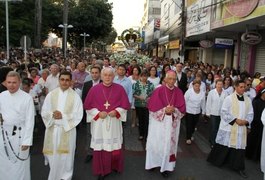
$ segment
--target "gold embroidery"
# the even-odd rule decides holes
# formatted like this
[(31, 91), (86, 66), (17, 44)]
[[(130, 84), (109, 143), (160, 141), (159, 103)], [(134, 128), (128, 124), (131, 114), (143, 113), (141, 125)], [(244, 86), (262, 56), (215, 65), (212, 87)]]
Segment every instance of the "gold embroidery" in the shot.
[[(53, 153), (53, 149), (54, 145), (53, 142), (53, 138), (54, 126), (52, 126), (48, 128), (46, 133), (45, 134), (44, 144), (43, 153), (47, 155), (52, 155)], [(58, 148), (57, 151), (58, 154), (65, 154), (69, 153), (69, 131), (67, 132), (64, 131), (64, 128), (62, 131), (60, 143)], [(72, 113), (74, 104), (75, 92), (71, 89), (69, 89), (68, 92), (66, 102), (67, 102), (64, 108), (64, 115), (65, 113), (68, 118), (68, 115)], [(59, 89), (60, 91), (59, 87), (58, 89), (52, 92), (51, 97), (51, 107), (53, 113), (56, 109), (57, 110), (58, 105)], [(71, 118), (68, 122), (71, 129), (74, 126), (73, 121)]]
[[(235, 149), (238, 141), (238, 131), (239, 127), (237, 123), (234, 123), (232, 127), (231, 128), (230, 142), (230, 146)], [(235, 117), (239, 117), (239, 102), (237, 98), (236, 93), (233, 93), (232, 96), (232, 115)], [(245, 127), (243, 128), (242, 141), (241, 148), (245, 148), (247, 139), (247, 127)], [(244, 95), (245, 111), (245, 116), (243, 117), (246, 117), (249, 111), (250, 106), (250, 102), (248, 98), (245, 96)]]

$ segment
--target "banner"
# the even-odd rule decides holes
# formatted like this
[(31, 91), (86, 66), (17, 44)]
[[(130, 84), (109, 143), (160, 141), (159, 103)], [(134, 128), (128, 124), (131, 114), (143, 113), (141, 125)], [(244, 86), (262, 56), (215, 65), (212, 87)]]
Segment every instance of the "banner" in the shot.
[(195, 3), (187, 7), (187, 11), (186, 28), (186, 37), (193, 36), (191, 35), (196, 35), (204, 33), (210, 31), (210, 27), (211, 9), (211, 0), (197, 0)]

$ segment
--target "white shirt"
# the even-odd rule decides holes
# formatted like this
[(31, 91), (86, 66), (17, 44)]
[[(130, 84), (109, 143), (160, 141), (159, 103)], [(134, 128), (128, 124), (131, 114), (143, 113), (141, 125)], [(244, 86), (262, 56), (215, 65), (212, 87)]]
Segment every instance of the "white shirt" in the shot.
[(231, 86), (227, 87), (229, 88), (224, 89), (224, 90), (227, 94), (228, 95), (232, 94), (234, 92), (234, 88)]
[(187, 90), (184, 96), (185, 97), (186, 107), (186, 112), (192, 114), (200, 114), (200, 113), (202, 109), (202, 114), (205, 114), (205, 92), (201, 91), (197, 94), (194, 90), (193, 88)]
[(58, 87), (59, 87), (59, 73), (55, 76), (54, 76), (51, 74), (47, 77), (45, 85), (46, 88), (48, 88), (48, 92), (50, 92), (54, 89)]
[(223, 89), (220, 95), (219, 94), (216, 89), (214, 89), (210, 91), (207, 97), (206, 108), (206, 115), (210, 116), (208, 115), (220, 116), (221, 112), (222, 105), (224, 100), (227, 95), (224, 91)]
[(154, 78), (148, 77), (148, 80), (152, 83), (153, 83), (155, 89), (159, 84), (160, 82), (160, 78), (158, 77)]
[(256, 91), (252, 88), (250, 88), (248, 92), (247, 90), (245, 93), (251, 100), (252, 101), (256, 96)]
[[(201, 80), (200, 90), (204, 92), (205, 94), (206, 90), (206, 84), (202, 81)], [(193, 86), (192, 81), (189, 86), (189, 89), (193, 88)]]

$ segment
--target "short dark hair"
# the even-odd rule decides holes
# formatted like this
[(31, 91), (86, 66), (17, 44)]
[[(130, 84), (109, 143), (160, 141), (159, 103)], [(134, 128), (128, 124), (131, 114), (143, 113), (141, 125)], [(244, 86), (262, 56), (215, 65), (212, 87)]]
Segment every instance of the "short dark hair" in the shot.
[(234, 84), (235, 87), (238, 87), (240, 85), (238, 84), (244, 83), (245, 85), (245, 81), (240, 79), (241, 80), (236, 80)]
[(93, 69), (98, 69), (99, 71), (100, 72), (101, 72), (101, 68), (99, 66), (95, 66), (95, 65), (91, 67), (91, 71)]
[(125, 64), (120, 64), (119, 63), (118, 68), (121, 67), (125, 69), (126, 71), (126, 67)]
[(24, 78), (22, 81), (22, 82), (23, 85), (32, 86), (30, 85), (34, 83), (32, 79), (30, 78)]
[(72, 76), (71, 72), (67, 71), (62, 71), (59, 75), (59, 80), (62, 75), (66, 75), (69, 76), (72, 81)]

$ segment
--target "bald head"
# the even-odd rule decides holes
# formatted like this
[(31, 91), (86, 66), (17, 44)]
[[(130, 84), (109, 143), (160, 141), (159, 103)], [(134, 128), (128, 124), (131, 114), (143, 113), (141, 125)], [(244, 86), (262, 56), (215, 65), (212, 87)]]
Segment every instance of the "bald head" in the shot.
[(168, 87), (173, 88), (176, 82), (176, 72), (172, 70), (169, 70), (166, 74), (165, 81)]
[(86, 67), (85, 63), (83, 62), (79, 62), (77, 66), (77, 68), (79, 71), (80, 72), (84, 72)]
[(55, 76), (59, 73), (59, 66), (56, 64), (52, 64), (50, 68), (51, 73), (54, 77)]

